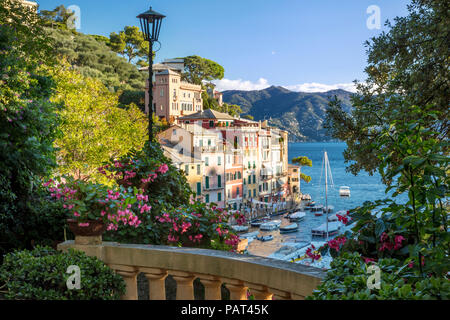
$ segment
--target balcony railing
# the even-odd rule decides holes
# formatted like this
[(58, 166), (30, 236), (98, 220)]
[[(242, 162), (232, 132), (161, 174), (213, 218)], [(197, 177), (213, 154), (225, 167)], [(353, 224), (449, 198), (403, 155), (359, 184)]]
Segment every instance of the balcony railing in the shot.
[(59, 245), (57, 249), (65, 251), (71, 248), (82, 251), (88, 255), (97, 257), (124, 278), (126, 285), (126, 292), (122, 299), (127, 300), (138, 300), (137, 279), (138, 274), (143, 273), (149, 282), (149, 294), (150, 300), (166, 300), (165, 279), (170, 274), (177, 283), (176, 300), (194, 300), (193, 281), (198, 277), (204, 286), (206, 300), (220, 300), (222, 283), (230, 291), (230, 300), (247, 300), (247, 290), (250, 289), (256, 300), (285, 299), (301, 300), (312, 293), (315, 288), (320, 284), (325, 275), (323, 270), (299, 264), (248, 255), (243, 255), (221, 251), (191, 248), (181, 248), (162, 246), (120, 244), (79, 237), (74, 241), (67, 241)]

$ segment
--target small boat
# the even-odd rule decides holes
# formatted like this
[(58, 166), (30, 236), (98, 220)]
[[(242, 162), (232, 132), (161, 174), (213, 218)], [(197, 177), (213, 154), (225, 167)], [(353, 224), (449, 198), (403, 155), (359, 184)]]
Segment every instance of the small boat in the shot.
[[(318, 227), (311, 230), (312, 234), (312, 236), (325, 237), (326, 237), (327, 229), (327, 224), (325, 223)], [(338, 222), (329, 222), (328, 225), (328, 236), (332, 236), (337, 234), (339, 233), (340, 225)]]
[(234, 231), (239, 233), (240, 232), (247, 232), (249, 230), (249, 226), (238, 225), (234, 225), (230, 227), (234, 230)]
[(264, 242), (273, 240), (273, 236), (272, 235), (268, 235), (266, 236), (260, 237), (256, 237), (257, 240), (262, 241)]
[(325, 213), (329, 212), (327, 213), (331, 213), (334, 209), (334, 206), (330, 205), (326, 206), (328, 207), (323, 207), (323, 212)]
[(322, 205), (315, 205), (311, 207), (310, 208), (311, 212), (323, 212), (324, 206)]
[(297, 212), (296, 212), (289, 215), (288, 217), (290, 221), (300, 221), (304, 219), (306, 215), (306, 213), (304, 212), (299, 212), (301, 211)]
[(323, 215), (323, 212), (318, 211), (317, 213), (316, 211), (314, 215), (317, 217), (319, 217)]
[(339, 191), (339, 195), (342, 197), (350, 197), (350, 187), (346, 186), (341, 186)]
[(308, 201), (310, 202), (306, 203), (305, 208), (306, 210), (310, 210), (311, 208), (315, 206), (315, 202), (313, 201)]
[(261, 223), (260, 230), (266, 231), (270, 231), (275, 230), (279, 228), (281, 224), (281, 220), (272, 220), (274, 221), (270, 221), (262, 224)]
[(336, 222), (338, 221), (337, 214), (332, 214), (334, 215), (329, 215), (328, 217), (328, 221), (331, 222)]
[(285, 233), (289, 233), (298, 231), (299, 227), (297, 223), (294, 223), (284, 227), (280, 227), (280, 232), (281, 234)]
[(271, 221), (271, 220), (267, 218), (264, 218), (260, 219), (256, 219), (250, 222), (251, 226), (254, 227), (259, 227), (263, 224)]

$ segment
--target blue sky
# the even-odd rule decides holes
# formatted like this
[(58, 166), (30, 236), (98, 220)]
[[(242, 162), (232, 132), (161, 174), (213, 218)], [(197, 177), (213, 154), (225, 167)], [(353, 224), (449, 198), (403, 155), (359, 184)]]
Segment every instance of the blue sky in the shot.
[[(151, 1), (135, 0), (120, 1), (114, 0), (37, 0), (40, 9), (47, 10), (52, 9), (61, 3), (65, 6), (76, 5), (81, 9), (81, 33), (107, 35), (114, 31), (118, 32), (126, 25), (139, 25), (136, 15), (147, 10), (151, 3), (154, 10), (166, 15), (160, 34), (161, 50), (157, 53), (156, 62), (166, 58), (181, 57), (195, 54), (215, 61), (225, 67), (225, 80), (218, 82), (218, 89), (261, 89), (270, 85), (280, 85), (296, 91), (319, 91), (336, 87), (346, 88), (355, 79), (364, 80), (364, 69), (367, 59), (364, 44), (367, 39), (379, 35), (384, 29), (384, 22), (388, 19), (392, 21), (394, 17), (407, 15), (407, 0), (155, 0)], [(371, 15), (365, 11), (372, 5), (379, 6), (382, 25), (380, 29), (369, 29), (366, 24)]]

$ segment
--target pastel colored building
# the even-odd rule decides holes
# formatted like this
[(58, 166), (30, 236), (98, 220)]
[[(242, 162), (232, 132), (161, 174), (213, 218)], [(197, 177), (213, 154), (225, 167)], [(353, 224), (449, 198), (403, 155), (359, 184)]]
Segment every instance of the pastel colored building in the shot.
[[(208, 109), (181, 116), (175, 119), (177, 123), (158, 135), (162, 144), (173, 149), (174, 153), (196, 159), (182, 165), (195, 167), (196, 160), (202, 162), (199, 168), (202, 172), (201, 178), (198, 174), (191, 178), (191, 186), (203, 201), (236, 210), (247, 208), (257, 209), (263, 206), (284, 202), (292, 198), (294, 193), (299, 193), (299, 186), (288, 163), (288, 132), (269, 126), (267, 122), (258, 122), (234, 117), (214, 110)], [(189, 169), (188, 176), (192, 174)]]
[[(181, 80), (181, 74), (172, 68), (162, 68), (158, 67), (154, 69), (155, 73), (153, 88), (153, 108), (154, 112), (161, 120), (165, 120), (170, 123), (174, 123), (177, 118), (187, 115), (193, 114), (203, 110), (202, 90), (201, 86), (188, 83)], [(148, 115), (149, 109), (148, 82), (147, 80), (145, 104), (145, 111)]]

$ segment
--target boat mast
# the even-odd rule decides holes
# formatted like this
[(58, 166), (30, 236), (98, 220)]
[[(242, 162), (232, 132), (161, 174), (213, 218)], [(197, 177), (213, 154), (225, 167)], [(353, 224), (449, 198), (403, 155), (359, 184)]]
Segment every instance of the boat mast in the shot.
[(329, 231), (328, 226), (328, 204), (327, 200), (328, 186), (328, 160), (327, 153), (325, 150), (324, 155), (325, 174), (325, 202), (326, 220), (326, 241), (328, 242)]

